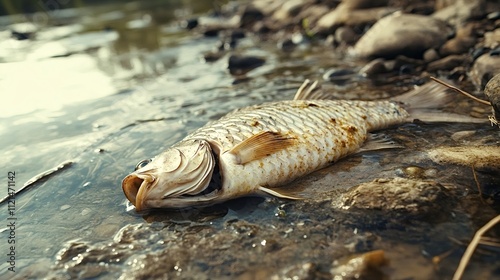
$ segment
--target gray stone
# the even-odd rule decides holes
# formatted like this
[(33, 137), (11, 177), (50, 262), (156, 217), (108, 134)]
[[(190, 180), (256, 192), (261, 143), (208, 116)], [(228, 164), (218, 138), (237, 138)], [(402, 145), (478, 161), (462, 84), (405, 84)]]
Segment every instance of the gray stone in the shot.
[(353, 54), (362, 57), (394, 57), (398, 55), (404, 55), (414, 57), (421, 57), (426, 50), (430, 48), (439, 48), (445, 41), (452, 30), (445, 22), (428, 16), (397, 13), (395, 13), (380, 20), (360, 38), (354, 47)]
[(352, 26), (374, 22), (386, 15), (398, 10), (391, 7), (380, 7), (386, 4), (387, 1), (383, 0), (379, 1), (368, 1), (360, 0), (358, 1), (344, 1), (335, 8), (335, 9), (324, 15), (318, 20), (316, 27), (316, 32), (322, 32), (331, 30), (341, 25), (350, 25)]

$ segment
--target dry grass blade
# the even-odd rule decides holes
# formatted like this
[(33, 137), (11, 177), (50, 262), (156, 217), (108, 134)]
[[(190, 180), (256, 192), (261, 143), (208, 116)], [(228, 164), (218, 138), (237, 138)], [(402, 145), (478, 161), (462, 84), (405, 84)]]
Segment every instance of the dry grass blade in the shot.
[(458, 280), (462, 277), (466, 267), (475, 249), (480, 242), (483, 235), (486, 232), (495, 225), (500, 222), (500, 215), (499, 215), (494, 218), (490, 220), (487, 224), (478, 230), (474, 236), (474, 237), (470, 243), (461, 259), (458, 267), (453, 277), (453, 280)]
[(469, 98), (470, 98), (480, 103), (491, 106), (491, 104), (490, 102), (476, 97), (458, 88), (443, 81), (431, 76), (430, 79), (431, 79), (436, 82), (441, 84), (462, 94)]
[(474, 165), (471, 166), (472, 169), (473, 177), (476, 183), (477, 188), (479, 193), (479, 197), (483, 204), (488, 205), (485, 201), (484, 201), (482, 192), (479, 181), (478, 180), (475, 170)]
[(493, 248), (497, 248), (496, 247), (500, 248), (500, 240), (494, 238), (484, 237), (482, 239), (481, 237), (480, 244), (482, 245), (489, 246)]

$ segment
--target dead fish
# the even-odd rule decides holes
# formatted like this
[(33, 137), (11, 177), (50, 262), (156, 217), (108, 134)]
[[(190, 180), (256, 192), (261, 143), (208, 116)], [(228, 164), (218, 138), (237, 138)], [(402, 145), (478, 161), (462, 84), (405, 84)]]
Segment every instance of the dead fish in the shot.
[(317, 84), (306, 80), (298, 90), (294, 100), (265, 103), (240, 109), (226, 115), (217, 121), (207, 124), (190, 134), (182, 140), (151, 160), (146, 160), (139, 163), (135, 171), (123, 179), (122, 187), (126, 197), (135, 206), (137, 211), (152, 208), (181, 208), (191, 206), (204, 206), (214, 204), (238, 197), (254, 194), (265, 193), (281, 198), (294, 199), (299, 198), (276, 189), (288, 182), (331, 164), (341, 158), (359, 151), (370, 132), (411, 121), (416, 118), (428, 121), (470, 121), (470, 118), (442, 113), (431, 110), (442, 106), (449, 101), (450, 97), (444, 86), (436, 83), (430, 83), (391, 100), (368, 101), (327, 100)]

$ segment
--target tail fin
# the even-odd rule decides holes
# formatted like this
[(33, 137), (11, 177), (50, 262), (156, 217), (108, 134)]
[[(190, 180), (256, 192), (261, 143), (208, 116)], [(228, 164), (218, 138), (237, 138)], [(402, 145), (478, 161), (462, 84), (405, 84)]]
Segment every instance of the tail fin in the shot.
[(475, 118), (468, 116), (445, 112), (437, 110), (444, 107), (447, 105), (453, 100), (454, 96), (452, 92), (446, 87), (440, 84), (433, 82), (429, 82), (408, 92), (390, 99), (390, 100), (402, 103), (404, 107), (410, 114), (408, 121), (410, 122), (416, 119), (427, 122), (454, 122), (477, 123), (484, 123), (486, 120)]

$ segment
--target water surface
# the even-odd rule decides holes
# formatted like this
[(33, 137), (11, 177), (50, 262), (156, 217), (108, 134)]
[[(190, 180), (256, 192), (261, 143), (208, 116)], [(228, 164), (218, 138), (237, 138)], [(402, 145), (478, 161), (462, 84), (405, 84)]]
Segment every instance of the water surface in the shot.
[[(205, 62), (202, 55), (214, 49), (219, 40), (180, 28), (178, 21), (220, 6), (220, 2), (201, 4), (197, 1), (148, 1), (114, 5), (85, 6), (48, 13), (45, 21), (21, 17), (3, 17), (0, 32), (0, 95), (4, 103), (0, 116), (0, 160), (3, 172), (16, 171), (16, 189), (33, 176), (69, 160), (72, 165), (16, 197), (16, 279), (50, 277), (58, 279), (97, 277), (105, 279), (175, 276), (198, 279), (215, 277), (231, 279), (256, 275), (300, 275), (306, 263), (314, 263), (317, 278), (326, 275), (333, 261), (352, 254), (382, 248), (394, 264), (383, 274), (399, 278), (427, 279), (450, 275), (458, 262), (464, 242), (495, 212), (489, 208), (463, 205), (446, 213), (447, 218), (434, 221), (420, 220), (412, 223), (384, 220), (379, 217), (339, 211), (326, 206), (348, 188), (380, 177), (409, 177), (406, 167), (416, 166), (430, 172), (432, 178), (457, 188), (453, 203), (465, 198), (480, 205), (470, 167), (437, 165), (426, 158), (426, 149), (445, 144), (478, 143), (498, 145), (499, 132), (485, 125), (427, 124), (408, 124), (384, 132), (410, 149), (371, 152), (353, 156), (292, 184), (313, 200), (302, 202), (284, 201), (272, 198), (244, 198), (205, 210), (191, 209), (178, 212), (158, 211), (139, 215), (127, 203), (121, 189), (121, 179), (132, 171), (138, 161), (155, 155), (181, 139), (189, 132), (234, 109), (267, 101), (290, 99), (305, 78), (322, 80), (323, 73), (333, 68), (356, 68), (362, 65), (318, 43), (306, 44), (292, 53), (281, 53), (273, 42), (259, 42), (256, 37), (246, 36), (235, 50), (229, 51), (215, 62)], [(390, 82), (358, 81), (336, 86), (325, 81), (324, 86), (341, 98), (377, 99), (403, 92), (421, 78), (405, 76)], [(231, 53), (264, 56), (267, 63), (242, 77), (232, 76), (227, 69), (228, 58)], [(36, 38), (21, 41), (10, 38), (13, 23), (37, 23)], [(471, 270), (491, 269), (496, 258), (485, 253)], [(478, 131), (460, 142), (452, 141), (451, 135), (464, 130)], [(450, 251), (439, 269), (433, 269), (431, 258)], [(8, 263), (1, 261), (1, 277), (11, 277)], [(479, 177), (485, 182), (496, 177), (482, 172)], [(0, 252), (8, 251), (8, 242), (0, 242)], [(7, 220), (7, 206), (2, 205), (1, 218)]]

